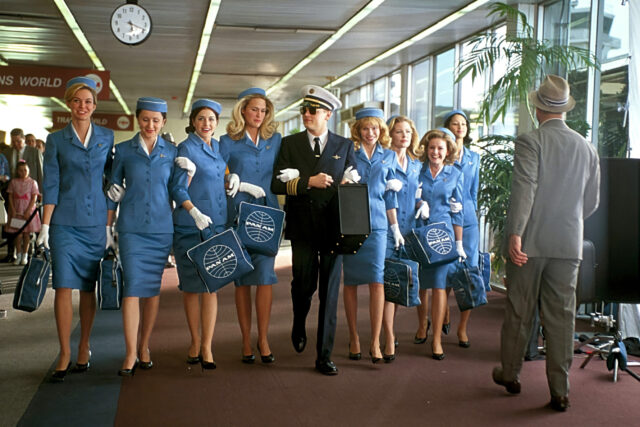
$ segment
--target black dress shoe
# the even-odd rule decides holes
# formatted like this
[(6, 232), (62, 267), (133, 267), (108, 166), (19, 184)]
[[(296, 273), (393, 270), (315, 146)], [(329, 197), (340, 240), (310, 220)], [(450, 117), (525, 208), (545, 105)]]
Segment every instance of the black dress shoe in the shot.
[(202, 370), (212, 370), (216, 369), (217, 365), (216, 365), (215, 361), (208, 362), (206, 361), (201, 357), (200, 361)]
[(147, 370), (151, 369), (154, 365), (152, 360), (148, 361), (149, 362), (140, 361), (139, 364), (140, 369)]
[(275, 356), (274, 358), (273, 353), (271, 353), (268, 355), (262, 355), (259, 344), (257, 344), (257, 348), (261, 358), (261, 362), (266, 364), (273, 363), (275, 360)]
[(119, 376), (128, 377), (133, 377), (137, 368), (139, 364), (139, 360), (137, 358), (132, 368), (126, 369), (121, 369), (117, 372)]
[(443, 360), (445, 358), (445, 354), (443, 353), (432, 353), (432, 359), (437, 360)]
[(512, 394), (519, 394), (521, 391), (521, 385), (518, 380), (508, 381), (503, 380), (503, 372), (501, 367), (494, 367), (492, 374), (493, 382), (499, 385), (504, 386), (507, 391)]
[(449, 323), (443, 324), (442, 327), (442, 333), (445, 333), (443, 334), (448, 335), (450, 331), (450, 325), (451, 327), (450, 321)]
[(307, 338), (306, 339), (306, 334), (305, 332), (299, 333), (294, 330), (293, 329), (291, 336), (292, 342), (294, 349), (297, 353), (299, 353), (303, 352), (306, 346)]
[(186, 363), (193, 365), (200, 363), (201, 357), (200, 355), (193, 357), (188, 355), (186, 359)]
[(252, 354), (248, 355), (242, 355), (242, 363), (249, 364), (253, 364), (255, 361), (255, 356)]
[(570, 405), (568, 396), (552, 396), (550, 402), (550, 404), (551, 408), (557, 411), (562, 412), (566, 411), (566, 409), (571, 406)]
[(394, 344), (395, 348), (399, 347), (399, 342), (397, 338), (395, 338)]
[(361, 360), (362, 354), (361, 356), (361, 352), (356, 353), (352, 353), (350, 350), (348, 356), (350, 360)]
[(338, 370), (334, 363), (330, 360), (327, 360), (323, 361), (316, 361), (315, 365), (315, 369), (321, 373), (321, 374), (331, 376), (336, 375), (338, 374)]
[(372, 352), (370, 351), (369, 350), (369, 355), (371, 359), (372, 363), (376, 364), (382, 360), (382, 358), (376, 357), (374, 357)]
[(75, 366), (71, 369), (71, 373), (82, 373), (86, 372), (89, 369), (90, 365), (91, 353), (89, 350), (89, 359), (87, 363), (81, 364), (76, 362)]
[(470, 346), (470, 341), (459, 341), (458, 346), (464, 348), (469, 348)]
[(65, 377), (70, 370), (71, 366), (71, 362), (69, 362), (67, 368), (63, 370), (54, 370), (54, 371), (51, 376), (51, 382), (63, 382), (65, 378)]
[(396, 356), (395, 354), (383, 354), (383, 359), (385, 363), (391, 363), (395, 360)]
[(427, 337), (421, 338), (416, 335), (414, 337), (414, 344), (422, 344), (426, 343), (427, 339)]

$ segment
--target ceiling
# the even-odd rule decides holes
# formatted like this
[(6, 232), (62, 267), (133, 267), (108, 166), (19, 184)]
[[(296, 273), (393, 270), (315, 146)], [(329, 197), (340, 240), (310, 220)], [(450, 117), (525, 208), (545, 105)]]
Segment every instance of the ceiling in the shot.
[[(223, 117), (227, 117), (239, 92), (251, 86), (269, 87), (322, 43), (370, 1), (364, 0), (222, 0), (193, 99), (204, 97), (215, 99), (223, 104)], [(138, 0), (152, 17), (153, 29), (150, 39), (134, 47), (122, 45), (111, 34), (109, 23), (111, 12), (125, 0), (66, 0), (67, 5), (132, 111), (139, 96), (157, 96), (169, 101), (170, 117), (181, 117), (209, 2), (205, 0)], [(444, 17), (468, 4), (471, 0), (387, 0), (271, 95), (277, 110), (299, 99), (299, 88), (306, 84), (324, 85), (437, 22)], [(2, 0), (0, 7), (0, 53), (10, 65), (33, 65), (93, 68), (93, 64), (69, 28), (52, 0)], [(492, 24), (486, 17), (486, 4), (417, 43), (389, 57), (338, 85), (343, 92), (397, 69), (401, 65), (435, 52)], [(31, 102), (46, 114), (63, 109), (48, 98), (31, 97)], [(122, 109), (112, 94), (112, 100), (99, 103), (98, 111), (122, 113)]]

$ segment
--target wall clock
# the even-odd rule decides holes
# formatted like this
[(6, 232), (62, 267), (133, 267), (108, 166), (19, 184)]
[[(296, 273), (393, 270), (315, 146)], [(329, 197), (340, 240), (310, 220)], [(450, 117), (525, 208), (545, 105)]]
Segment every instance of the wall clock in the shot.
[(152, 23), (150, 15), (143, 7), (138, 5), (136, 0), (128, 0), (127, 3), (118, 6), (111, 15), (111, 30), (116, 39), (126, 45), (137, 45), (147, 40), (151, 33), (152, 27)]

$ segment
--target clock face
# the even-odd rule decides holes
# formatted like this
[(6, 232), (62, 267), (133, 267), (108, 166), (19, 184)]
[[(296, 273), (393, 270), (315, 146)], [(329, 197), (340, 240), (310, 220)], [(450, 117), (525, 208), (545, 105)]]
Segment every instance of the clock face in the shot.
[(121, 42), (128, 45), (135, 45), (144, 42), (149, 36), (151, 32), (152, 26), (151, 18), (146, 10), (137, 4), (123, 4), (114, 10), (111, 17), (111, 30), (115, 37)]

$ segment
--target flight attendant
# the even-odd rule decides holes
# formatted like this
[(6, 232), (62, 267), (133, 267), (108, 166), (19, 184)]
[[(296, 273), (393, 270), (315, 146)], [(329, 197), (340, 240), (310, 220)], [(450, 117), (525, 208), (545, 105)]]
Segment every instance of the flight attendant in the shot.
[[(211, 370), (216, 368), (212, 350), (212, 342), (217, 315), (217, 293), (209, 292), (200, 278), (195, 267), (188, 258), (186, 252), (193, 247), (202, 242), (201, 230), (212, 227), (215, 234), (224, 231), (227, 221), (227, 206), (225, 190), (225, 173), (227, 166), (220, 150), (218, 141), (213, 137), (222, 108), (218, 102), (207, 99), (200, 99), (193, 103), (186, 130), (188, 137), (178, 145), (178, 156), (175, 161), (178, 166), (186, 170), (189, 177), (188, 198), (183, 204), (175, 209), (173, 215), (174, 228), (173, 245), (179, 280), (179, 288), (183, 293), (184, 308), (191, 337), (191, 341), (187, 356), (187, 363), (194, 364), (201, 363), (202, 369)], [(237, 192), (239, 184), (236, 176), (230, 174), (229, 192)]]
[[(229, 220), (236, 219), (241, 201), (279, 208), (277, 197), (270, 188), (276, 156), (280, 150), (281, 134), (276, 132), (277, 124), (274, 120), (274, 107), (262, 88), (250, 88), (240, 93), (232, 114), (232, 119), (227, 126), (227, 134), (220, 137), (220, 150), (227, 161), (229, 172), (238, 175), (241, 182), (237, 195), (229, 200)], [(258, 349), (263, 363), (272, 363), (275, 359), (271, 351), (267, 337), (272, 303), (272, 287), (277, 281), (274, 269), (275, 256), (267, 256), (249, 251), (254, 270), (236, 281), (235, 296), (238, 319), (242, 336), (242, 363), (254, 363), (255, 359), (251, 345), (251, 286), (256, 286), (255, 302), (258, 328)]]
[(174, 164), (177, 149), (159, 136), (166, 121), (167, 102), (158, 98), (145, 97), (137, 99), (136, 116), (140, 130), (133, 138), (116, 145), (111, 180), (112, 186), (109, 191), (109, 211), (113, 215), (119, 201), (120, 207), (117, 224), (119, 249), (123, 270), (124, 288), (122, 308), (126, 355), (118, 374), (122, 376), (133, 376), (138, 365), (141, 369), (151, 369), (153, 365), (150, 353), (149, 342), (159, 308), (159, 296), (163, 272), (173, 239), (172, 199), (179, 205), (187, 199), (186, 188), (186, 172)]
[[(454, 135), (459, 154), (454, 164), (462, 170), (464, 177), (463, 197), (462, 201), (458, 201), (457, 207), (462, 206), (464, 215), (463, 228), (463, 246), (468, 258), (467, 262), (473, 267), (477, 267), (479, 260), (479, 230), (477, 212), (478, 201), (480, 156), (469, 149), (469, 145), (472, 140), (469, 135), (470, 131), (469, 121), (465, 113), (460, 110), (453, 110), (445, 116), (444, 127), (450, 130)], [(457, 329), (457, 334), (459, 346), (465, 348), (471, 347), (467, 332), (467, 327), (470, 316), (472, 310), (464, 310), (460, 316), (460, 323)], [(449, 325), (449, 308), (448, 305), (443, 326)]]
[[(371, 222), (371, 232), (357, 253), (343, 256), (344, 287), (343, 292), (345, 309), (349, 330), (349, 358), (358, 361), (361, 357), (360, 343), (357, 328), (357, 285), (368, 283), (370, 297), (369, 306), (371, 329), (371, 342), (369, 352), (372, 362), (376, 363), (383, 359), (379, 341), (381, 329), (384, 304), (384, 263), (386, 251), (387, 231), (389, 227), (387, 217), (387, 207), (392, 210), (394, 229), (398, 230), (395, 212), (395, 192), (402, 188), (402, 183), (394, 178), (397, 165), (397, 158), (395, 153), (389, 149), (390, 143), (387, 126), (383, 119), (383, 110), (375, 108), (364, 108), (356, 112), (356, 120), (351, 127), (351, 137), (353, 141), (358, 173), (361, 177), (360, 183), (366, 183), (368, 188), (369, 212), (362, 212), (363, 216), (369, 214)], [(384, 199), (389, 196), (388, 192), (392, 193), (392, 202)]]
[(72, 303), (72, 289), (80, 290), (80, 322), (81, 330), (75, 372), (85, 372), (90, 366), (90, 335), (96, 310), (95, 285), (101, 259), (108, 244), (113, 241), (107, 217), (107, 203), (103, 188), (103, 179), (109, 176), (112, 159), (113, 139), (112, 131), (91, 123), (91, 117), (97, 105), (96, 82), (86, 77), (76, 77), (67, 82), (64, 100), (71, 111), (71, 123), (64, 128), (47, 136), (47, 148), (44, 157), (43, 198), (44, 203), (42, 228), (37, 240), (38, 245), (51, 246), (53, 285), (55, 292), (55, 316), (60, 348), (60, 354), (52, 377), (52, 381), (63, 381), (71, 366), (70, 338), (73, 312)]
[[(396, 154), (397, 160), (394, 177), (402, 183), (402, 187), (396, 194), (396, 209), (397, 227), (402, 236), (410, 232), (415, 226), (415, 210), (416, 200), (421, 197), (421, 190), (418, 179), (422, 164), (418, 158), (421, 153), (419, 147), (419, 138), (413, 121), (404, 116), (394, 116), (387, 122), (391, 139), (390, 149)], [(383, 326), (385, 333), (384, 360), (389, 363), (395, 359), (395, 345), (397, 341), (394, 331), (394, 318), (397, 307), (394, 303), (385, 301), (385, 305), (383, 317)], [(386, 249), (386, 258), (392, 257), (395, 250), (399, 248), (396, 242), (395, 228), (391, 223), (393, 218), (389, 218), (390, 226), (387, 234)], [(420, 338), (418, 343), (426, 342), (427, 325), (425, 321), (421, 332), (420, 326), (414, 342), (418, 341), (418, 335), (425, 338)]]
[[(463, 214), (461, 210), (454, 212), (451, 208), (451, 200), (462, 200), (464, 178), (461, 170), (453, 165), (457, 153), (453, 134), (445, 128), (431, 130), (421, 139), (420, 146), (424, 151), (422, 155), (423, 167), (419, 176), (419, 181), (422, 185), (421, 200), (416, 203), (417, 216), (424, 220), (428, 219), (430, 223), (444, 222), (454, 233), (457, 253), (460, 258), (467, 258), (463, 249), (462, 234)], [(443, 320), (446, 309), (446, 280), (450, 265), (446, 263), (435, 267), (420, 268), (419, 275), (422, 313), (427, 313), (427, 290), (432, 288), (432, 300), (431, 309), (433, 325), (432, 359), (441, 360), (445, 357), (441, 342)]]

